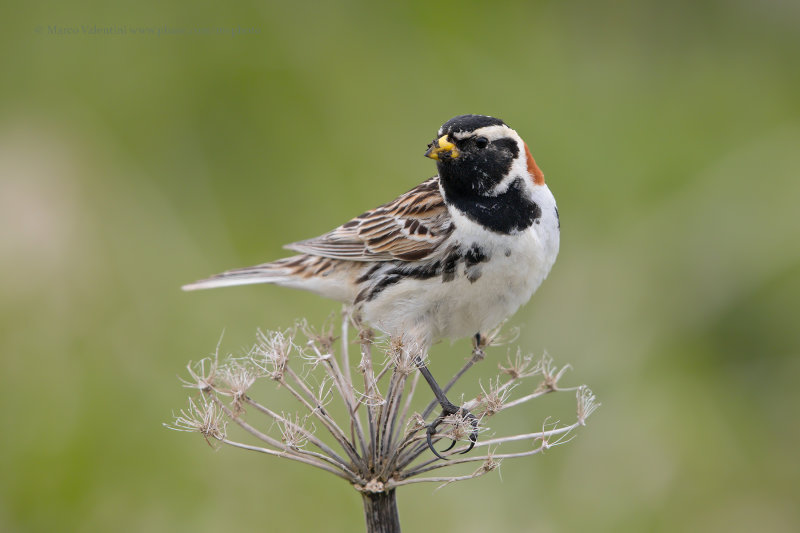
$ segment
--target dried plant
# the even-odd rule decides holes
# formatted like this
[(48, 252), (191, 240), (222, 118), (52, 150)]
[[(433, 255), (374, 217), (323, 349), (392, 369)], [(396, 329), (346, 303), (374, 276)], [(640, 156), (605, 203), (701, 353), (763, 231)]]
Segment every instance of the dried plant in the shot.
[[(423, 410), (411, 410), (420, 376), (414, 362), (426, 355), (396, 338), (377, 344), (373, 334), (352, 318), (345, 308), (338, 340), (331, 324), (317, 331), (303, 321), (285, 332), (258, 332), (255, 346), (240, 358), (230, 356), (220, 363), (218, 354), (187, 366), (189, 378), (182, 381), (185, 387), (198, 391), (167, 428), (200, 433), (210, 445), (220, 443), (312, 465), (340, 477), (362, 494), (368, 532), (400, 532), (395, 495), (396, 488), (414, 483), (435, 483), (441, 486), (478, 477), (497, 469), (504, 460), (534, 455), (569, 440), (568, 436), (600, 406), (587, 386), (563, 388), (559, 383), (568, 367), (557, 368), (548, 354), (536, 359), (518, 350), (487, 384), (478, 384), (481, 393), (460, 403), (478, 417), (481, 436), (470, 455), (461, 455), (469, 446), (453, 446), (442, 453), (447, 459), (442, 461), (428, 450), (425, 434), (438, 403), (433, 399)], [(488, 419), (547, 394), (574, 390), (577, 400), (576, 420), (570, 425), (544, 420), (539, 431), (503, 436), (489, 436)], [(299, 402), (298, 413), (279, 412), (250, 396), (254, 385), (264, 381), (275, 381), (279, 389)], [(461, 415), (450, 415), (437, 428), (434, 443), (443, 439), (468, 443), (473, 423)], [(484, 349), (503, 343), (497, 331), (474, 341), (472, 355), (443, 389), (447, 393), (472, 365), (484, 358)], [(241, 428), (247, 438), (235, 440), (226, 433), (229, 422)], [(359, 347), (357, 375), (351, 370), (351, 343)], [(477, 468), (460, 474), (453, 471), (473, 462)], [(354, 326), (353, 340), (348, 330)]]

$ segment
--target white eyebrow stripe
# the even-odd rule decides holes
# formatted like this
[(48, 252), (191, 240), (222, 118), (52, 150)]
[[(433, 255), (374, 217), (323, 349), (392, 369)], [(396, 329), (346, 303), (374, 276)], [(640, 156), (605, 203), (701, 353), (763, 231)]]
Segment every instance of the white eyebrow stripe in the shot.
[(482, 127), (470, 132), (464, 131), (455, 132), (450, 135), (457, 140), (475, 136), (481, 136), (485, 137), (490, 141), (508, 137), (514, 138), (514, 130), (505, 125), (493, 125)]
[(510, 137), (515, 139), (517, 136), (513, 129), (505, 125), (493, 125), (480, 128), (474, 131), (474, 135), (486, 137), (488, 140), (493, 141), (498, 139)]

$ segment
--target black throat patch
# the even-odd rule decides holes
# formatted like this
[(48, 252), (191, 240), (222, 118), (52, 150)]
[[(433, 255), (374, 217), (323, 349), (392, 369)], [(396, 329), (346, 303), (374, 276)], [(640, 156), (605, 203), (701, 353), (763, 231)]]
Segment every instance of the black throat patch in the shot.
[(509, 234), (521, 231), (529, 227), (540, 218), (542, 213), (539, 205), (525, 196), (522, 178), (518, 177), (512, 182), (507, 191), (496, 196), (472, 196), (447, 195), (447, 201), (471, 220), (491, 231), (502, 234)]

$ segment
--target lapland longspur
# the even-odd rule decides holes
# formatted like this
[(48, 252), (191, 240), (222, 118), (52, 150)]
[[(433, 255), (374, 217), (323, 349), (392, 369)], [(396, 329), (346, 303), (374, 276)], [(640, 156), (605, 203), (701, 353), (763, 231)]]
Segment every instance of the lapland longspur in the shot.
[[(424, 355), (438, 339), (464, 337), (489, 331), (527, 302), (548, 274), (559, 251), (560, 224), (556, 202), (524, 140), (500, 119), (481, 115), (460, 115), (442, 124), (425, 155), (437, 162), (438, 174), (390, 202), (362, 214), (324, 235), (285, 246), (299, 255), (251, 267), (228, 271), (182, 287), (186, 290), (259, 283), (269, 283), (306, 290), (353, 305), (363, 320), (381, 331), (416, 343)], [(442, 407), (443, 412), (428, 428), (428, 443), (435, 455), (441, 456), (431, 445), (431, 437), (444, 416), (461, 411), (449, 401), (420, 359), (416, 361)], [(470, 438), (472, 447), (477, 437), (477, 421), (469, 412), (462, 412), (472, 420), (475, 430)]]

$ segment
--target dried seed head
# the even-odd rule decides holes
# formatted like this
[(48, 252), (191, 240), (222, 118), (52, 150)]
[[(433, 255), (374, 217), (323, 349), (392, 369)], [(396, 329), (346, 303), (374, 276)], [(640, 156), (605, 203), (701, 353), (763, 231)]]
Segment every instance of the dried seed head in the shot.
[(538, 367), (533, 365), (533, 361), (532, 356), (528, 355), (523, 356), (521, 351), (518, 347), (513, 360), (508, 354), (506, 367), (501, 364), (497, 364), (500, 372), (508, 375), (513, 379), (520, 379), (534, 375), (539, 372)]
[(191, 398), (189, 398), (189, 407), (181, 410), (179, 415), (176, 415), (172, 424), (164, 424), (167, 428), (179, 431), (194, 432), (200, 432), (211, 445), (210, 439), (223, 440), (226, 436), (226, 424), (222, 410), (212, 401), (206, 398), (206, 396), (201, 396), (200, 406)]
[(585, 425), (586, 419), (602, 404), (596, 402), (596, 398), (591, 389), (584, 385), (581, 385), (576, 392), (577, 404), (577, 417), (578, 421), (581, 425)]
[(281, 437), (282, 442), (289, 448), (293, 450), (298, 450), (303, 448), (308, 441), (307, 435), (314, 432), (314, 427), (309, 431), (305, 426), (308, 417), (300, 417), (296, 413), (292, 421), (292, 416), (282, 413), (282, 419), (278, 421), (280, 429)]
[(218, 392), (232, 398), (233, 409), (236, 414), (243, 412), (242, 404), (250, 387), (254, 384), (256, 377), (252, 370), (247, 367), (236, 360), (230, 359), (227, 364), (220, 369), (220, 376), (222, 380), (227, 386), (227, 390), (219, 390)]
[(490, 381), (488, 391), (482, 384), (480, 385), (482, 393), (477, 397), (482, 407), (482, 414), (485, 416), (491, 416), (501, 411), (514, 386), (505, 387), (501, 386), (499, 377), (497, 377), (494, 382)]
[(510, 344), (516, 342), (520, 335), (520, 331), (519, 327), (514, 327), (504, 332), (501, 332), (507, 321), (502, 321), (496, 328), (485, 335), (483, 339), (483, 346), (491, 346), (495, 347)]
[(402, 338), (390, 338), (386, 349), (387, 359), (384, 364), (389, 364), (405, 377), (416, 371), (417, 366), (415, 360), (417, 356), (422, 356), (422, 350), (418, 343), (412, 341), (410, 342)]
[(536, 391), (541, 392), (545, 391), (550, 392), (558, 390), (558, 382), (567, 370), (571, 368), (570, 364), (564, 365), (561, 369), (557, 369), (552, 358), (545, 352), (541, 358), (537, 363), (535, 369), (536, 373), (540, 373), (543, 378), (542, 382), (538, 385)]
[(486, 459), (478, 469), (472, 474), (476, 477), (495, 470), (501, 466), (501, 460), (495, 460), (492, 453), (489, 452)]
[(293, 337), (289, 331), (283, 332), (278, 331), (265, 333), (258, 329), (257, 336), (257, 342), (248, 355), (248, 357), (254, 366), (266, 375), (277, 381), (282, 381), (284, 376), (289, 355), (292, 349), (296, 347)]
[(208, 357), (196, 362), (189, 362), (187, 365), (187, 370), (191, 379), (187, 380), (179, 378), (185, 388), (194, 388), (206, 392), (214, 389), (216, 377), (217, 377), (218, 363), (217, 354), (212, 357)]
[(306, 337), (309, 341), (309, 345), (314, 345), (318, 354), (323, 355), (330, 355), (333, 351), (333, 346), (336, 339), (333, 333), (334, 330), (333, 315), (330, 315), (318, 332), (313, 326), (309, 325), (306, 319), (299, 320), (296, 326)]

